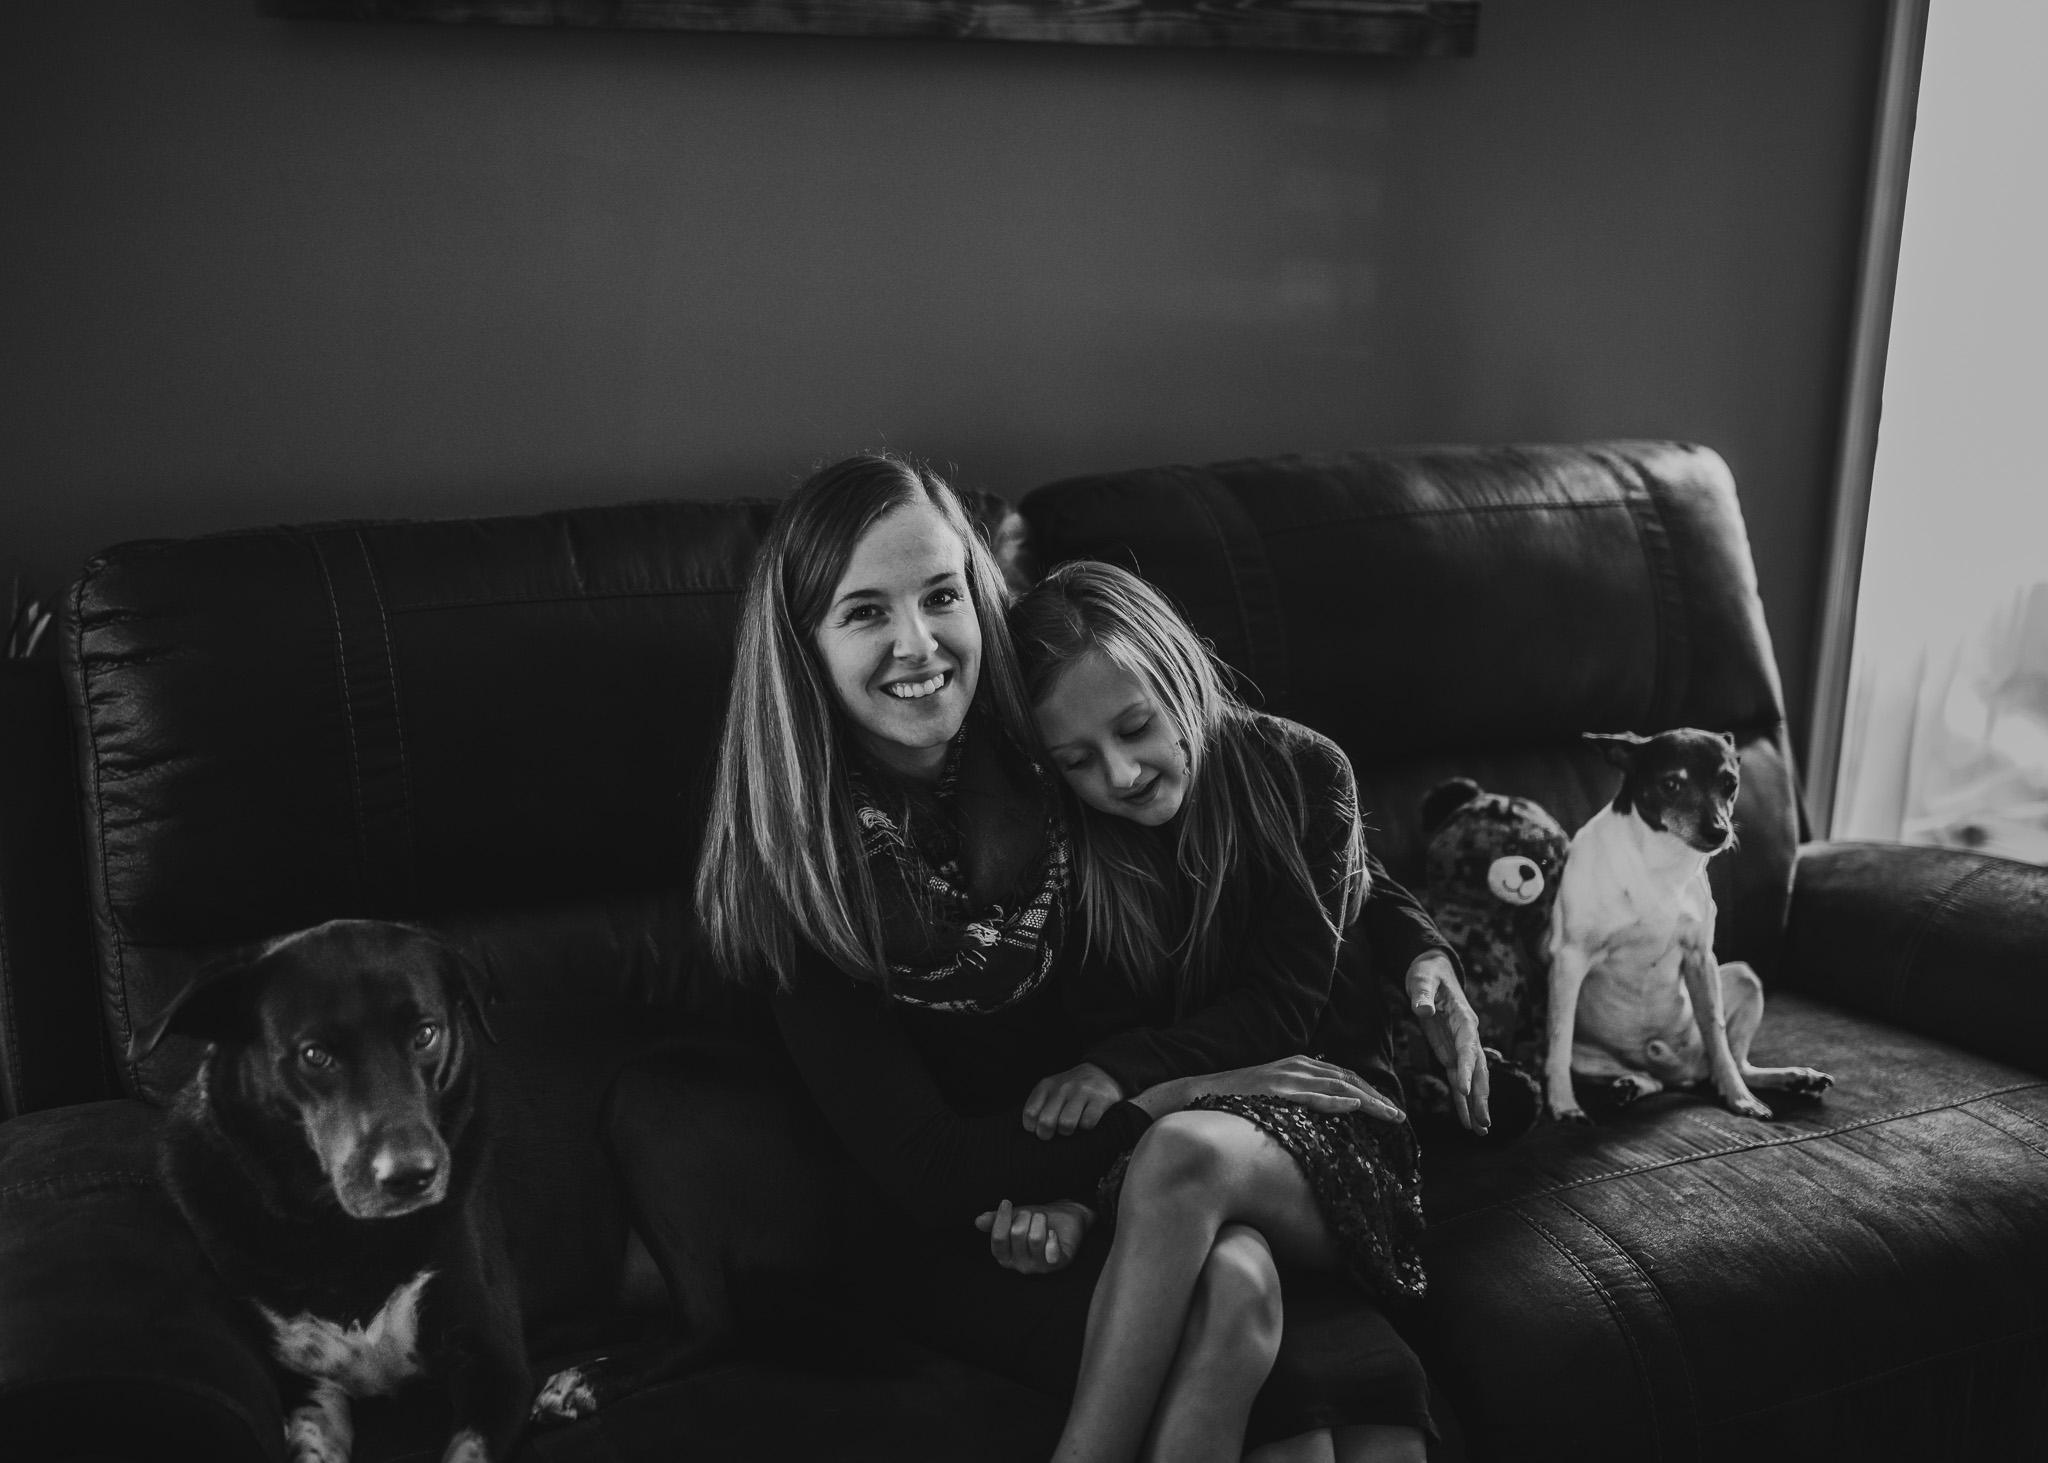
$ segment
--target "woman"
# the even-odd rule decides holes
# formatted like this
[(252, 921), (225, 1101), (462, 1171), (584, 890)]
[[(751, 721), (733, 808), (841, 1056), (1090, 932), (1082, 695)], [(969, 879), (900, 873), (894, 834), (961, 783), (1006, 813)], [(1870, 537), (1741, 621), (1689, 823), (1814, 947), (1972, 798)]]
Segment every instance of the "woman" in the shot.
[[(1022, 1101), (1042, 1073), (1071, 1066), (1082, 1054), (1056, 974), (1072, 953), (1067, 937), (1069, 853), (1054, 794), (1022, 749), (1029, 734), (1023, 692), (1002, 619), (1002, 582), (950, 489), (931, 472), (897, 459), (867, 455), (821, 470), (780, 510), (757, 555), (741, 612), (735, 673), (697, 889), (699, 914), (720, 967), (772, 987), (775, 1017), (796, 1064), (847, 1148), (915, 1229), (879, 1220), (862, 1237), (869, 1297), (927, 1343), (1061, 1396), (1073, 1389), (1101, 1245), (1047, 1278), (996, 1268), (971, 1221), (1006, 1196), (1043, 1201), (1090, 1192), (1148, 1126), (1195, 1095), (1177, 1083), (1106, 1105), (1088, 1130), (1045, 1142), (1020, 1123)], [(1148, 1408), (1156, 1456), (1236, 1458), (1247, 1412), (1281, 1349), (1278, 1276), (1265, 1240), (1247, 1226), (1220, 1225), (1201, 1255), (1167, 1378)], [(1297, 1058), (1208, 1078), (1208, 1090), (1281, 1096), (1324, 1110), (1398, 1112), (1381, 1094), (1332, 1064)]]
[[(1039, 1133), (1084, 1131), (1125, 1091), (1182, 1083), (1206, 1095), (1152, 1126), (1137, 1145), (1113, 1208), (1119, 1225), (1090, 1323), (1079, 1388), (1060, 1456), (1077, 1460), (1126, 1456), (1149, 1423), (1149, 1394), (1172, 1367), (1174, 1346), (1210, 1236), (1233, 1224), (1253, 1227), (1285, 1262), (1349, 1274), (1381, 1300), (1418, 1298), (1424, 1284), (1413, 1241), (1421, 1226), (1416, 1147), (1404, 1120), (1359, 1112), (1310, 1111), (1275, 1097), (1218, 1095), (1201, 1073), (1312, 1049), (1376, 1074), (1394, 1096), (1382, 981), (1402, 982), (1403, 998), (1443, 1019), (1465, 1014), (1449, 950), (1420, 906), (1365, 852), (1350, 764), (1334, 743), (1305, 727), (1252, 711), (1231, 693), (1221, 665), (1155, 589), (1111, 564), (1062, 565), (1012, 607), (1011, 620), (1040, 739), (1073, 797), (1083, 941), (1096, 958), (1075, 989), (1101, 1039), (1080, 1066), (1037, 1084), (1023, 1116)], [(1354, 1358), (1347, 1388), (1330, 1396), (1332, 1427), (1257, 1456), (1384, 1463), (1421, 1459), (1431, 1425), (1421, 1364), (1388, 1326), (1369, 1355)], [(1059, 1235), (1062, 1252), (1090, 1216), (1069, 1206), (997, 1210), (987, 1221), (999, 1260), (1054, 1265), (1028, 1248), (1032, 1232)], [(1486, 1079), (1472, 1024), (1431, 1020), (1472, 1127), (1486, 1128)]]

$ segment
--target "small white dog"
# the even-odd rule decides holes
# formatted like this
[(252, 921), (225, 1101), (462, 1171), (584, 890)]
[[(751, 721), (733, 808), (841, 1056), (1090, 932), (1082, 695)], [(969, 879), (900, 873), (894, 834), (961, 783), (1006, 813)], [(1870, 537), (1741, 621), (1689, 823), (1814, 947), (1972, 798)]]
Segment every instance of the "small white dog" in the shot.
[(1732, 737), (1684, 728), (1652, 736), (1588, 734), (1625, 776), (1616, 798), (1573, 836), (1552, 914), (1549, 938), (1549, 989), (1544, 1076), (1546, 1104), (1556, 1119), (1588, 1123), (1574, 1093), (1572, 1076), (1609, 1081), (1618, 1104), (1663, 1090), (1709, 1083), (1727, 1107), (1748, 1117), (1771, 1117), (1752, 1087), (1818, 1095), (1833, 1083), (1831, 1076), (1808, 1067), (1759, 1068), (1749, 1063), (1749, 1048), (1763, 1016), (1764, 994), (1760, 979), (1746, 962), (1717, 963), (1713, 953), (1716, 908), (1706, 873), (1709, 858), (1733, 844), (1732, 809), (1739, 786), (1739, 765)]

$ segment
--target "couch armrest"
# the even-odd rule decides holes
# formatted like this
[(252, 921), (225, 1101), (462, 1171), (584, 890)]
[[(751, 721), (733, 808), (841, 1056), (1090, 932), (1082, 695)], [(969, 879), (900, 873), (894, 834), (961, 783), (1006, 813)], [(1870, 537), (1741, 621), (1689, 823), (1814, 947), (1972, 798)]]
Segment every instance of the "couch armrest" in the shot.
[(153, 1153), (162, 1114), (136, 1101), (111, 1101), (44, 1111), (0, 1124), (0, 1457), (208, 1458), (230, 1463), (276, 1463), (284, 1457), (282, 1417), (266, 1359), (155, 1178)]
[(105, 1042), (92, 948), (74, 756), (59, 666), (52, 660), (0, 660), (0, 1117), (116, 1096), (120, 1092)]
[(1810, 844), (1800, 851), (1779, 984), (2036, 1073), (2048, 1075), (2048, 868), (1949, 848), (1855, 843)]

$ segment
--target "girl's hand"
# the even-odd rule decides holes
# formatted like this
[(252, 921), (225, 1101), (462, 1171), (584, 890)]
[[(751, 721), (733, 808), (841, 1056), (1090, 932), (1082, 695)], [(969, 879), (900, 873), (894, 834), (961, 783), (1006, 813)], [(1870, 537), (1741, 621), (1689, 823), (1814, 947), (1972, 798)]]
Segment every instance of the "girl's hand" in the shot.
[(1403, 1111), (1352, 1071), (1312, 1057), (1297, 1055), (1260, 1065), (1201, 1077), (1175, 1079), (1155, 1086), (1133, 1100), (1155, 1119), (1183, 1108), (1203, 1094), (1274, 1096), (1291, 1100), (1317, 1111), (1334, 1113), (1357, 1112), (1389, 1122), (1403, 1121)]
[(1027, 1099), (1022, 1110), (1023, 1127), (1042, 1139), (1073, 1134), (1077, 1129), (1092, 1130), (1109, 1108), (1124, 1098), (1119, 1083), (1096, 1064), (1085, 1062), (1070, 1070), (1039, 1081)]
[(974, 1221), (977, 1228), (990, 1235), (991, 1254), (1001, 1266), (1026, 1274), (1045, 1274), (1064, 1268), (1077, 1254), (1086, 1231), (1094, 1223), (1094, 1211), (1073, 1200), (1033, 1206), (1014, 1206), (1006, 1199), (994, 1211), (981, 1214)]
[(1444, 1066), (1457, 1118), (1471, 1131), (1482, 1136), (1490, 1129), (1490, 1079), (1476, 1018), (1448, 957), (1433, 950), (1417, 957), (1406, 974), (1406, 995), (1435, 1057)]

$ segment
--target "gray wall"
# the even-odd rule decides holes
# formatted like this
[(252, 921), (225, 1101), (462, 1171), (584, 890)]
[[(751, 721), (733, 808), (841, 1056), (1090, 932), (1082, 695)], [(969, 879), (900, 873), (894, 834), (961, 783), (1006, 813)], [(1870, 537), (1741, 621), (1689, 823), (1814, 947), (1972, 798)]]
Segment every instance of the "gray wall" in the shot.
[(262, 20), (246, 0), (100, 0), (16, 7), (0, 25), (0, 470), (0, 559), (56, 583), (99, 545), (126, 538), (338, 516), (474, 514), (652, 495), (780, 491), (818, 459), (885, 442), (955, 462), (964, 481), (1013, 494), (1077, 470), (1394, 442), (1673, 436), (1716, 446), (1736, 471), (1794, 709), (1804, 703), (1882, 12), (1877, 0), (1486, 0), (1477, 60), (1413, 62), (1084, 48), (346, 25)]

